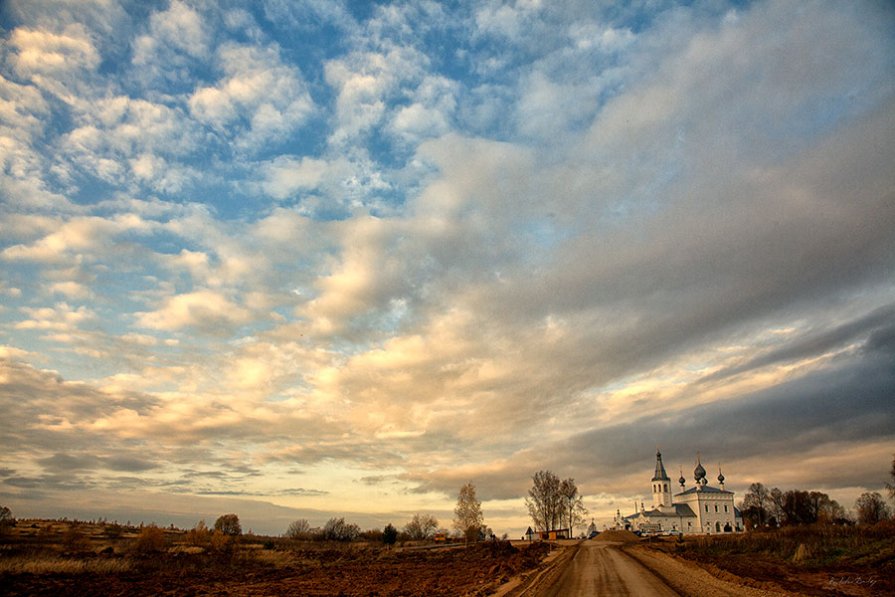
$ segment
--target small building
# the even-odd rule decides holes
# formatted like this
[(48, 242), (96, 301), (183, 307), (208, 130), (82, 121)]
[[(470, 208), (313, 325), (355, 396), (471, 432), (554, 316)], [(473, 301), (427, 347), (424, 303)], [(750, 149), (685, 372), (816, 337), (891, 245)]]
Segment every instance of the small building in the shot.
[(571, 535), (570, 529), (553, 529), (555, 530), (543, 531), (541, 533), (541, 538), (544, 540), (548, 540), (552, 541), (560, 539), (569, 539)]
[(569, 529), (556, 529), (544, 531), (533, 531), (529, 526), (525, 534), (525, 538), (529, 541), (535, 540), (548, 541), (554, 541), (560, 539), (567, 539), (571, 537), (571, 533)]

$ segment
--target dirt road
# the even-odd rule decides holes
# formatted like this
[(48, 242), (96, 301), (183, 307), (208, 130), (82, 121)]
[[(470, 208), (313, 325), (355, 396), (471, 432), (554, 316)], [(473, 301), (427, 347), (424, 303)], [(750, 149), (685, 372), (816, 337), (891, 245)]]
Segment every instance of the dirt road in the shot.
[(679, 595), (661, 579), (640, 563), (609, 543), (597, 543), (588, 541), (581, 544), (562, 574), (551, 586), (547, 587), (539, 594), (543, 597), (605, 595), (634, 595), (638, 596), (649, 595), (658, 597)]
[(778, 597), (787, 593), (777, 587), (765, 586), (761, 588), (747, 586), (739, 579), (730, 575), (725, 579), (718, 578), (696, 564), (640, 547), (609, 541), (584, 541), (576, 545), (568, 545), (536, 575), (517, 585), (498, 592), (503, 597), (545, 597), (599, 595), (669, 596), (673, 595), (709, 597)]

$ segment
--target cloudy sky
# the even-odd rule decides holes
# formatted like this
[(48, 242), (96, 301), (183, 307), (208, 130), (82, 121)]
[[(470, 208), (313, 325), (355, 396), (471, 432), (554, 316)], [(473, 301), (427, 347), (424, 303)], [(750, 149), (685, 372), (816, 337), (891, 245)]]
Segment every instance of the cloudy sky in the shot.
[(887, 2), (594, 2), (452, 2), (220, 1), (10, 0), (0, 7), (0, 405), (0, 499), (18, 515), (102, 517), (188, 524), (234, 510), (255, 530), (278, 533), (299, 516), (319, 525), (334, 514), (373, 527), (430, 511), (448, 526), (458, 488), (472, 480), (493, 529), (519, 535), (528, 524), (521, 500), (539, 468), (575, 478), (599, 522), (647, 495), (658, 445), (674, 478), (681, 466), (690, 480), (697, 451), (713, 478), (719, 465), (738, 496), (751, 483), (826, 491), (850, 508), (859, 492), (883, 487), (895, 448), (895, 13)]

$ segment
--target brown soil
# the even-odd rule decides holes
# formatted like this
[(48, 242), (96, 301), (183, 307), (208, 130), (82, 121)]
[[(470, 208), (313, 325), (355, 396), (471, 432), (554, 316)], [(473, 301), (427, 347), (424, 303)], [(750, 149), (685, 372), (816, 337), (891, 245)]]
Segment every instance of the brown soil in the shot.
[(805, 595), (895, 595), (895, 580), (886, 574), (881, 575), (879, 570), (865, 567), (839, 567), (822, 571), (800, 569), (771, 558), (753, 555), (748, 558), (727, 556), (700, 560), (700, 565), (711, 573), (720, 578), (730, 575), (736, 575), (745, 584), (753, 586), (763, 586), (776, 585), (791, 593)]

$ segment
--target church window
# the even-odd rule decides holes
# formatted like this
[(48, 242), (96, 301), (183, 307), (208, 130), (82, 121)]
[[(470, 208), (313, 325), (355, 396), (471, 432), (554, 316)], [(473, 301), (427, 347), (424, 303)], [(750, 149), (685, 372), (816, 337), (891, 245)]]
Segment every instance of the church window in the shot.
[(725, 504), (724, 507), (724, 511), (725, 513), (729, 512), (728, 507), (729, 506)]
[(714, 504), (714, 509), (716, 513), (719, 511), (717, 503), (715, 506)]
[(668, 484), (666, 484), (668, 483), (664, 484), (664, 491), (667, 492), (668, 490)]
[(707, 513), (709, 512), (709, 508), (708, 504), (705, 504), (705, 512)]
[(716, 522), (715, 525), (715, 530), (716, 532), (720, 532), (721, 531), (721, 527), (719, 522)]

